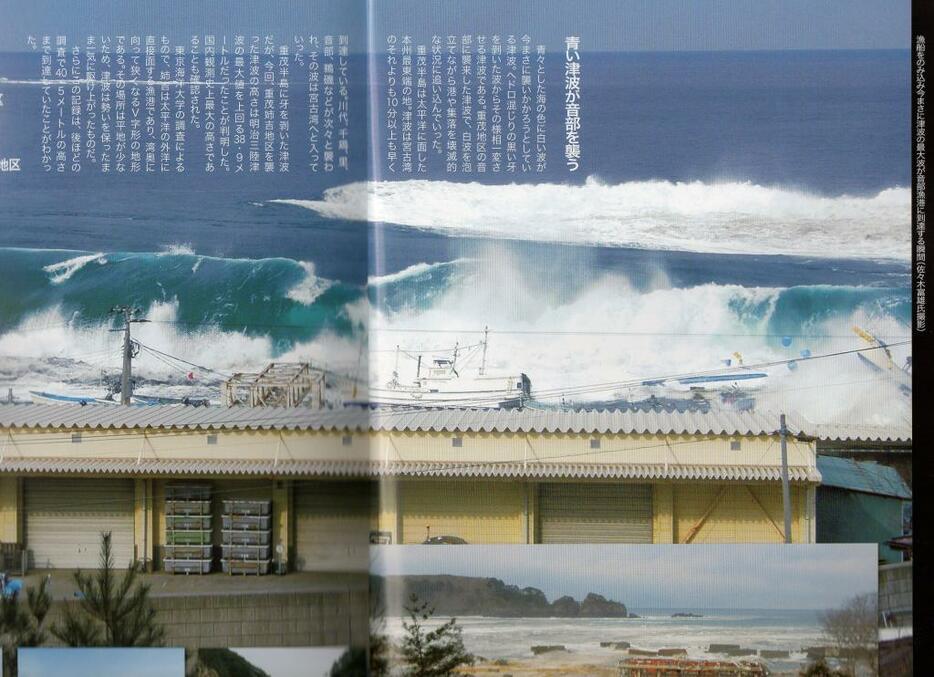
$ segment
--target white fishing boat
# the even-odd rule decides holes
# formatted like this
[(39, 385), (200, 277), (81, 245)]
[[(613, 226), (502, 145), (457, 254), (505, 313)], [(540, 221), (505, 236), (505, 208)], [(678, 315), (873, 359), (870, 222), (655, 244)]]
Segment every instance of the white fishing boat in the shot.
[[(486, 355), (488, 343), (488, 334), (485, 330), (483, 342), (463, 348), (455, 346), (451, 356), (433, 357), (429, 365), (423, 365), (422, 355), (396, 349), (396, 367), (390, 380), (384, 386), (369, 387), (369, 404), (390, 406), (438, 407), (520, 408), (531, 400), (531, 380), (525, 373), (509, 374), (489, 374), (486, 369)], [(401, 380), (399, 374), (399, 359), (403, 355), (415, 361), (415, 378), (408, 382)], [(469, 363), (479, 355), (481, 359), (479, 366), (473, 369)]]

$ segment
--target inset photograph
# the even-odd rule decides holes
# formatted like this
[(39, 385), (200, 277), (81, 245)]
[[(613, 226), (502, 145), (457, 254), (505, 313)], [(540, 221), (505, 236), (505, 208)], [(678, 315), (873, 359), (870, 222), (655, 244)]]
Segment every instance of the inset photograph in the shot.
[(641, 677), (672, 674), (761, 675), (878, 674), (877, 547), (869, 544), (831, 545), (569, 545), (439, 547), (373, 547), (371, 661), (375, 674), (398, 675), (444, 674), (479, 675), (560, 675)]
[(366, 650), (336, 646), (332, 647), (293, 647), (210, 649), (189, 652), (187, 667), (187, 677), (331, 677), (359, 675), (365, 675)]
[(21, 648), (18, 652), (18, 677), (50, 677), (54, 675), (68, 675), (72, 677), (183, 677), (185, 673), (185, 651), (181, 648)]

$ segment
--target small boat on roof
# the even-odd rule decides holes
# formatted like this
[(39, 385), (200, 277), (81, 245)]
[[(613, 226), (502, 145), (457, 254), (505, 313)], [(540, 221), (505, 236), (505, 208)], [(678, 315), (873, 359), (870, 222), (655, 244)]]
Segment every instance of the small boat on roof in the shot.
[[(121, 404), (112, 394), (104, 397), (100, 397), (84, 395), (71, 395), (41, 391), (29, 391), (32, 402), (36, 404), (75, 405), (117, 405)], [(140, 395), (133, 394), (130, 401), (131, 406), (175, 405), (198, 406), (209, 406), (209, 400), (201, 398), (176, 398)]]
[(119, 403), (112, 398), (90, 396), (84, 395), (70, 395), (40, 391), (29, 391), (32, 402), (36, 404), (67, 404), (76, 405), (99, 404), (116, 405)]

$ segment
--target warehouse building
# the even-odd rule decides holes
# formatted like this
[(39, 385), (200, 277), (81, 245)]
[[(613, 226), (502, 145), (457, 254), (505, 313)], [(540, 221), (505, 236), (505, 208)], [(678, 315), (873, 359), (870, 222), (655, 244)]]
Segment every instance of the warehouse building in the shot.
[[(366, 570), (369, 543), (419, 543), (433, 537), (452, 537), (471, 543), (717, 543), (780, 542), (784, 539), (779, 418), (755, 412), (675, 411), (389, 410), (214, 407), (0, 404), (0, 543), (22, 549), (31, 568), (97, 567), (100, 532), (111, 531), (118, 561), (137, 561), (161, 569), (166, 534), (165, 487), (180, 483), (209, 484), (216, 501), (212, 545), (220, 544), (220, 505), (225, 497), (272, 501), (271, 526), (275, 565), (302, 571)], [(802, 422), (789, 415), (787, 441), (793, 542), (815, 542), (817, 469), (814, 440), (802, 435)]]
[[(381, 413), (371, 418), (373, 462), (388, 481), (380, 494), (379, 531), (386, 541), (418, 544), (430, 536), (453, 536), (471, 543), (711, 543), (782, 542), (783, 534), (779, 417), (750, 412), (683, 411), (513, 411), (444, 410)], [(813, 443), (788, 437), (793, 542), (814, 542), (815, 487), (820, 478), (816, 469)]]

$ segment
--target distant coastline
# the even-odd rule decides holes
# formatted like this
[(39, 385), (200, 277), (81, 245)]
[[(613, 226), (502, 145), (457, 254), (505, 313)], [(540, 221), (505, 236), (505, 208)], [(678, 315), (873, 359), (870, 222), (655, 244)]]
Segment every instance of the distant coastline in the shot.
[(387, 614), (395, 616), (405, 615), (405, 607), (413, 593), (430, 605), (438, 616), (479, 616), (505, 618), (633, 618), (624, 603), (590, 592), (579, 601), (567, 595), (549, 601), (544, 592), (534, 587), (523, 587), (508, 584), (500, 579), (443, 575), (371, 577), (371, 591), (385, 602)]

